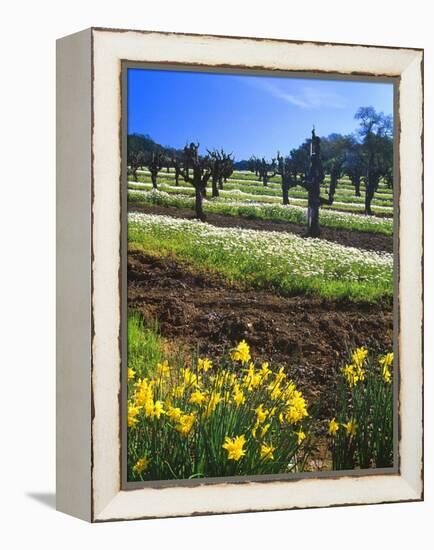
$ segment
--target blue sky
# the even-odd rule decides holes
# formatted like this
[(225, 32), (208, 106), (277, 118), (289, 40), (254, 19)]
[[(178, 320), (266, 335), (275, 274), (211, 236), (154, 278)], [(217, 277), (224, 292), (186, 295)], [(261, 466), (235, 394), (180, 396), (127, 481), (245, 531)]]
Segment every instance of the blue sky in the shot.
[(237, 160), (248, 159), (251, 155), (273, 157), (277, 150), (285, 154), (308, 138), (314, 123), (318, 135), (325, 136), (334, 133), (348, 134), (355, 131), (358, 124), (353, 115), (360, 106), (371, 106), (387, 114), (393, 114), (393, 84), (333, 80), (206, 73), (141, 69), (128, 69), (128, 133), (145, 133), (162, 145), (180, 148), (190, 141), (199, 141), (201, 153), (208, 149), (223, 147), (227, 152), (233, 152)]

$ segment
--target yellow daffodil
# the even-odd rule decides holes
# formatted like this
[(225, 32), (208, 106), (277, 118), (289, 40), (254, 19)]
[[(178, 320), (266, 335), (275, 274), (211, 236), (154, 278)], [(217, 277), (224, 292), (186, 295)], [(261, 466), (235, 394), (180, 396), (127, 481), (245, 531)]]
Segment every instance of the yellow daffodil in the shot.
[(266, 423), (268, 424), (264, 425), (261, 431), (261, 438), (264, 438), (266, 434), (271, 426), (271, 423)]
[(152, 419), (155, 418), (159, 419), (162, 414), (165, 414), (163, 403), (163, 402), (158, 400), (154, 402), (153, 399), (148, 399), (148, 400), (144, 405), (143, 409), (144, 407), (145, 416)]
[(273, 383), (269, 385), (267, 389), (270, 393), (270, 397), (275, 401), (280, 398), (283, 394), (284, 393), (279, 383), (277, 383), (273, 382)]
[(136, 418), (140, 411), (141, 407), (130, 404), (128, 407), (128, 419), (127, 421), (128, 427), (133, 427), (138, 421), (138, 419)]
[(297, 438), (297, 442), (299, 446), (306, 437), (306, 434), (301, 430), (297, 431), (299, 432), (296, 432)]
[(356, 435), (357, 429), (357, 425), (354, 419), (352, 418), (345, 424), (343, 424), (343, 426), (346, 430), (348, 436), (349, 435), (351, 437)]
[(137, 372), (132, 369), (133, 368), (128, 368), (128, 380), (130, 380), (134, 379), (136, 373)]
[(217, 392), (213, 391), (208, 397), (205, 412), (205, 417), (209, 417), (215, 410), (216, 409), (218, 404), (222, 401), (221, 392)]
[(393, 359), (394, 357), (393, 352), (390, 352), (385, 355), (379, 359), (379, 362), (382, 367), (382, 374), (383, 380), (387, 383), (391, 383), (392, 379), (392, 376), (389, 368), (393, 363)]
[(384, 365), (382, 373), (383, 380), (387, 383), (391, 383), (392, 379), (391, 373), (388, 367)]
[(182, 398), (185, 392), (185, 388), (186, 389), (184, 384), (180, 384), (176, 386), (175, 387), (173, 390), (173, 395), (177, 398)]
[(234, 373), (226, 371), (227, 377), (227, 383), (229, 387), (233, 387), (237, 385), (237, 377)]
[(146, 470), (148, 468), (149, 464), (149, 459), (146, 457), (142, 457), (134, 464), (133, 469), (132, 467), (134, 473), (140, 474)]
[(222, 402), (229, 404), (231, 400), (231, 395), (230, 391), (225, 391), (222, 398)]
[(154, 418), (155, 416), (158, 420), (159, 419), (161, 415), (165, 414), (164, 405), (163, 407), (163, 402), (159, 400), (157, 400), (154, 405)]
[(348, 384), (351, 389), (360, 381), (365, 381), (365, 371), (363, 367), (368, 353), (367, 349), (363, 347), (355, 349), (352, 355), (352, 364), (346, 364), (341, 370), (342, 373)]
[(256, 422), (259, 424), (263, 423), (266, 419), (268, 415), (268, 410), (263, 408), (263, 404), (260, 404), (255, 410), (257, 417)]
[(275, 376), (275, 381), (278, 385), (279, 384), (284, 380), (286, 379), (286, 375), (283, 367), (281, 367), (278, 372)]
[(390, 352), (385, 355), (379, 358), (379, 361), (380, 365), (389, 367), (391, 366), (393, 362), (394, 356), (393, 352)]
[(232, 350), (231, 355), (231, 359), (234, 361), (239, 361), (243, 364), (246, 364), (251, 359), (249, 346), (244, 339)]
[(157, 374), (158, 377), (165, 378), (169, 376), (170, 372), (170, 368), (167, 360), (166, 360), (161, 363), (158, 363), (156, 368)]
[(152, 398), (149, 398), (145, 403), (143, 407), (144, 411), (146, 417), (151, 418), (153, 418), (154, 412), (154, 402)]
[(194, 413), (192, 414), (185, 414), (180, 417), (177, 425), (176, 428), (181, 434), (187, 436), (190, 432), (193, 426), (196, 419), (196, 415)]
[(196, 374), (192, 372), (190, 368), (181, 368), (180, 371), (181, 376), (183, 379), (183, 383), (185, 387), (189, 387), (197, 385), (198, 379)]
[(251, 362), (248, 368), (247, 373), (244, 379), (243, 385), (250, 393), (256, 388), (260, 386), (262, 381), (262, 377), (260, 371), (256, 371), (253, 362)]
[(201, 390), (195, 390), (191, 395), (189, 401), (190, 403), (199, 405), (199, 406), (204, 402), (206, 398), (205, 394), (200, 391)]
[(199, 357), (197, 365), (198, 371), (201, 371), (206, 372), (212, 368), (212, 362), (210, 359), (206, 358), (203, 359)]
[(287, 402), (287, 406), (285, 418), (288, 423), (291, 424), (298, 422), (308, 415), (306, 401), (302, 396), (301, 392), (296, 390), (291, 398)]
[(264, 444), (261, 445), (260, 454), (261, 458), (265, 460), (270, 460), (270, 461), (274, 460), (274, 454), (275, 449), (272, 445), (268, 445), (264, 443)]
[(345, 365), (341, 370), (341, 371), (348, 384), (350, 388), (352, 388), (357, 384), (360, 379), (361, 381), (360, 374), (360, 370), (355, 368), (355, 366), (351, 364), (351, 365)]
[(153, 400), (154, 386), (154, 382), (150, 381), (146, 378), (137, 381), (135, 385), (136, 390), (135, 393), (135, 401), (137, 405), (144, 406), (147, 401)]
[[(227, 460), (238, 462), (245, 456), (250, 466), (255, 462), (250, 453), (256, 454), (256, 460), (273, 461), (277, 455), (272, 440), (277, 434), (279, 423), (287, 430), (293, 429), (294, 440), (301, 444), (307, 436), (301, 428), (301, 420), (308, 415), (306, 401), (293, 382), (288, 379), (283, 367), (276, 372), (266, 361), (256, 366), (251, 358), (249, 345), (243, 339), (231, 352), (231, 361), (228, 366), (224, 362), (214, 365), (209, 357), (204, 357), (175, 369), (166, 359), (155, 363), (154, 376), (140, 379), (136, 372), (130, 369), (129, 376), (128, 425), (131, 430), (143, 427), (144, 433), (137, 438), (139, 443), (150, 437), (162, 437), (166, 432), (175, 436), (177, 432), (183, 436), (190, 452), (196, 453), (196, 424), (200, 434), (204, 426), (213, 438), (221, 422), (229, 421), (241, 435), (221, 437), (219, 444)], [(138, 476), (149, 471), (153, 461), (143, 453), (139, 453), (133, 462), (132, 471)]]
[(237, 406), (238, 407), (245, 403), (245, 397), (243, 392), (239, 387), (238, 385), (234, 387), (232, 397), (234, 402)]
[(334, 436), (337, 432), (339, 429), (339, 425), (336, 421), (334, 417), (330, 420), (328, 431), (330, 435)]
[(170, 418), (171, 421), (178, 422), (182, 415), (183, 414), (181, 409), (180, 408), (176, 408), (172, 406), (168, 406), (166, 415)]
[(363, 365), (368, 353), (367, 349), (363, 347), (359, 348), (358, 348), (353, 352), (352, 357), (352, 362), (357, 368), (361, 368)]
[(225, 442), (222, 446), (228, 453), (227, 459), (229, 460), (239, 461), (247, 452), (243, 448), (246, 441), (245, 435), (241, 435), (234, 438), (226, 437)]
[(292, 399), (296, 391), (296, 387), (294, 383), (293, 382), (289, 382), (282, 391), (281, 398), (283, 400), (288, 400)]
[(260, 372), (263, 380), (266, 380), (271, 373), (272, 372), (270, 368), (269, 367), (269, 363), (267, 362), (263, 362), (261, 366), (261, 368)]

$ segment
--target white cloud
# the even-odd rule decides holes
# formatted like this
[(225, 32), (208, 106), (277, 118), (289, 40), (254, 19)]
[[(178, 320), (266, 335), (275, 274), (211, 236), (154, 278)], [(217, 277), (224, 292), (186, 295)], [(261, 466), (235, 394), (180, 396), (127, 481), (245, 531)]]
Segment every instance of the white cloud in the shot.
[(316, 89), (312, 87), (305, 87), (303, 91), (306, 99), (309, 104), (313, 107), (319, 107), (344, 108), (348, 105), (344, 97), (334, 92), (330, 91)]
[(264, 79), (257, 78), (253, 79), (245, 79), (246, 82), (256, 87), (263, 90), (273, 97), (280, 99), (297, 107), (304, 109), (312, 109), (324, 107), (341, 109), (346, 107), (347, 103), (344, 97), (335, 92), (309, 86), (302, 86), (295, 90), (292, 81), (290, 84), (293, 89), (289, 92), (282, 83), (274, 82)]

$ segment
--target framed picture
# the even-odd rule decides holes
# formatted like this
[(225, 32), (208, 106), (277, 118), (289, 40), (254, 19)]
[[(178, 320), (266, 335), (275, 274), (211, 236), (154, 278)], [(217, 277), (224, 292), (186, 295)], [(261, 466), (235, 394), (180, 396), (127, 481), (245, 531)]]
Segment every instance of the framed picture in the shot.
[(421, 500), (423, 496), (423, 378), (422, 349), (423, 299), (423, 50), (94, 28), (58, 40), (57, 53), (57, 509), (92, 522)]

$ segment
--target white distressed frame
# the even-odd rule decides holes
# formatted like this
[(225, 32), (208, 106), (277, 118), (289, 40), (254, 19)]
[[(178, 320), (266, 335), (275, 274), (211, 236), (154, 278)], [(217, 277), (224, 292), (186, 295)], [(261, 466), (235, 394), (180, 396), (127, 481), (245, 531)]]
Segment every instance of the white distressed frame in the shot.
[[(82, 292), (92, 301), (91, 314), (87, 309), (81, 313), (92, 341), (90, 350), (84, 333), (78, 343), (66, 334), (75, 318), (59, 319), (58, 332), (58, 509), (91, 521), (100, 521), (293, 508), (419, 500), (423, 497), (423, 407), (422, 324), (423, 320), (422, 279), (423, 230), (422, 219), (423, 191), (423, 51), (412, 49), (292, 42), (272, 40), (100, 29), (90, 29), (59, 41), (58, 106), (59, 149), (58, 154), (58, 216), (62, 216), (66, 198), (75, 193), (71, 186), (80, 171), (76, 166), (63, 166), (72, 140), (78, 166), (82, 158), (87, 168), (90, 155), (88, 137), (92, 139), (91, 175), (80, 174), (88, 188), (86, 198), (70, 209), (69, 215), (82, 220), (91, 235), (77, 235), (73, 254), (92, 260), (92, 265), (82, 267), (82, 275), (89, 274), (92, 284)], [(399, 339), (400, 374), (399, 399), (400, 408), (399, 473), (395, 475), (367, 475), (359, 477), (310, 478), (262, 483), (257, 482), (121, 490), (120, 461), (120, 353), (119, 338), (120, 316), (120, 195), (121, 169), (120, 150), (121, 86), (121, 61), (252, 68), (400, 77), (399, 96), (400, 168), (399, 298), (400, 302)], [(80, 313), (77, 302), (82, 296), (79, 288), (69, 294), (66, 283), (59, 296), (61, 316), (71, 308)], [(64, 382), (66, 377), (78, 389), (74, 396), (89, 414), (77, 424), (72, 413), (77, 407)], [(74, 341), (77, 354), (65, 356), (65, 348), (71, 349)], [(62, 282), (65, 268), (58, 264), (58, 279)], [(59, 236), (59, 249), (72, 236)], [(78, 358), (82, 358), (77, 374), (71, 374), (71, 369), (76, 369)], [(70, 89), (78, 86), (73, 100)], [(68, 132), (61, 128), (69, 123)], [(68, 70), (61, 70), (68, 63)]]

